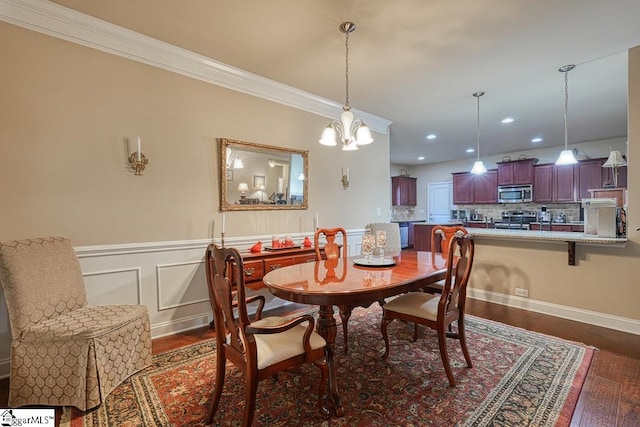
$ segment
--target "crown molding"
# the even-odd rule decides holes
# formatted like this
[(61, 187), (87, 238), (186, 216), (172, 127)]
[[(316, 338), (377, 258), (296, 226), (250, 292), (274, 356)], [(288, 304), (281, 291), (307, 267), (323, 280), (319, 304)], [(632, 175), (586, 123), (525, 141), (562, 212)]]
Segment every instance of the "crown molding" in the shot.
[[(342, 104), (266, 78), (124, 28), (51, 2), (42, 0), (0, 0), (0, 20), (34, 31), (132, 60), (233, 90), (272, 101), (294, 108), (329, 118), (339, 117), (342, 112)], [(382, 134), (387, 134), (392, 121), (355, 109), (351, 110), (373, 130)]]

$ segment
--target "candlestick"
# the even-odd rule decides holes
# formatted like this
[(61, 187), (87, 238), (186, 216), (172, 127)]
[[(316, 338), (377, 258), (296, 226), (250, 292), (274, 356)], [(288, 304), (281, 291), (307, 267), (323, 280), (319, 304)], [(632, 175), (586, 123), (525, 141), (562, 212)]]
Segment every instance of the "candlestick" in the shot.
[(222, 215), (222, 231), (221, 231), (224, 235), (225, 231), (225, 224), (226, 220), (224, 212)]
[(138, 135), (137, 144), (137, 161), (140, 162), (141, 160), (141, 140), (139, 136)]
[(319, 221), (318, 213), (316, 213), (315, 218), (315, 225), (316, 229), (319, 229), (320, 228)]

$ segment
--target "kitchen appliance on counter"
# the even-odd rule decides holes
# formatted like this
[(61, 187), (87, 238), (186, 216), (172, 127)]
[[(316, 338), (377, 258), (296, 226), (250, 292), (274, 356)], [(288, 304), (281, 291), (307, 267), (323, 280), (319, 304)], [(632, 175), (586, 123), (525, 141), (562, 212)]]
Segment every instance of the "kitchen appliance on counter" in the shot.
[(584, 209), (584, 235), (611, 238), (617, 237), (617, 200), (614, 198), (592, 198), (590, 199), (583, 199), (581, 204)]
[(537, 213), (534, 211), (512, 210), (502, 211), (501, 219), (493, 221), (494, 228), (499, 229), (506, 229), (529, 230), (531, 222), (536, 222), (537, 218)]
[(472, 213), (470, 219), (473, 221), (483, 221), (483, 215), (479, 213)]
[(533, 192), (532, 185), (512, 185), (508, 186), (498, 186), (498, 203), (518, 203), (531, 202), (532, 200)]
[(547, 207), (546, 206), (542, 206), (539, 215), (539, 221), (542, 222), (551, 222), (551, 211), (547, 209)]
[(450, 213), (450, 220), (453, 221), (465, 221), (469, 219), (469, 211), (464, 209), (459, 209), (461, 210), (451, 210)]

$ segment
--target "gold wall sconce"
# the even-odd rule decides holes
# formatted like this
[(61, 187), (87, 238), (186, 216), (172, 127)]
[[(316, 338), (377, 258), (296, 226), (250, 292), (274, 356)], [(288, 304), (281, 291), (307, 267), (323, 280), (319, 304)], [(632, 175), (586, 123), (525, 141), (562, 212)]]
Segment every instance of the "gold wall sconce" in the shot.
[(348, 188), (349, 184), (349, 168), (341, 168), (341, 182), (344, 190), (346, 190)]
[(141, 151), (141, 139), (142, 138), (138, 137), (137, 142), (137, 151), (133, 152), (129, 157), (129, 162), (131, 166), (132, 170), (134, 170), (134, 175), (142, 176), (141, 175), (149, 161), (146, 157)]

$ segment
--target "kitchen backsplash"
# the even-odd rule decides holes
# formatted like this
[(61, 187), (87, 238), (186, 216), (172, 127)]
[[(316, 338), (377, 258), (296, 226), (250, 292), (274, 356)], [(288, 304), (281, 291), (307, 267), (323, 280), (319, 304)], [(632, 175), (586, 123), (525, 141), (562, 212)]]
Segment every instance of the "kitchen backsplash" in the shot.
[(391, 221), (401, 221), (405, 220), (409, 221), (418, 219), (416, 213), (416, 206), (391, 206)]
[(558, 213), (565, 214), (567, 222), (580, 220), (581, 203), (546, 204), (526, 203), (512, 203), (514, 204), (486, 205), (455, 205), (454, 208), (467, 210), (471, 214), (476, 213), (481, 214), (483, 220), (498, 219), (502, 218), (502, 212), (506, 210), (515, 210), (534, 211), (539, 212), (544, 205), (550, 213), (551, 218), (555, 218)]

